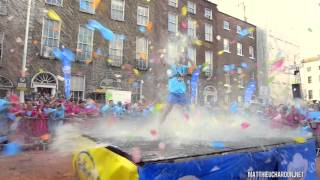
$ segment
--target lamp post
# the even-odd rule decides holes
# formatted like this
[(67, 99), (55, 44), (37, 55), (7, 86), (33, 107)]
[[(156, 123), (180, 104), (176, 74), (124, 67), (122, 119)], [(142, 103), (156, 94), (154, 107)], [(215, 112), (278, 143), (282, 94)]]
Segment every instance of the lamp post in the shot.
[[(30, 17), (31, 5), (32, 0), (28, 0), (27, 11), (27, 16), (26, 25), (25, 34), (24, 47), (22, 60), (21, 75), (22, 78), (25, 78), (26, 68), (26, 62), (27, 54), (28, 44), (29, 28)], [(24, 98), (25, 94), (24, 91), (26, 90), (21, 88), (20, 91), (20, 103), (24, 103)]]

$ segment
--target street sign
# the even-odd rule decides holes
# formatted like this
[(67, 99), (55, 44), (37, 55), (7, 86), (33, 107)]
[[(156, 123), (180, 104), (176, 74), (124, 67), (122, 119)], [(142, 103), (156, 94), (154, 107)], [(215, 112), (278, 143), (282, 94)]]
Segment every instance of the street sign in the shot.
[(27, 79), (24, 77), (20, 77), (19, 79), (18, 77), (17, 88), (17, 89), (22, 90), (26, 90), (27, 88)]

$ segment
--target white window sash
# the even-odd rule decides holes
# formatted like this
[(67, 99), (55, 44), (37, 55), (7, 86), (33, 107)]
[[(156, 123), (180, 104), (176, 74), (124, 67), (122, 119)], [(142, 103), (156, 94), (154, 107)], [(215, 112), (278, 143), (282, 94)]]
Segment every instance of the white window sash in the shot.
[(236, 29), (238, 35), (239, 34), (240, 34), (242, 30), (241, 26), (238, 26), (237, 24), (237, 31)]
[(243, 56), (242, 45), (241, 43), (237, 43), (237, 55), (242, 56)]
[[(190, 47), (188, 49), (188, 57), (195, 65), (196, 63), (196, 48)], [(187, 64), (191, 65), (190, 62)]]
[(174, 7), (178, 7), (178, 0), (168, 0), (168, 5)]
[(123, 59), (123, 39), (120, 37), (121, 35), (116, 34), (114, 39), (109, 43), (109, 58), (111, 58), (112, 62), (110, 63), (112, 66), (116, 66), (118, 67), (122, 65)]
[(249, 55), (251, 59), (254, 59), (255, 57), (254, 50), (252, 46), (250, 46), (249, 49)]
[(195, 38), (196, 36), (196, 25), (194, 20), (190, 18), (188, 20), (188, 36), (193, 37)]
[(230, 52), (230, 47), (229, 40), (228, 39), (224, 39), (223, 43), (224, 45), (224, 52)]
[(63, 0), (46, 0), (45, 2), (48, 4), (52, 5), (61, 6), (63, 5)]
[(4, 49), (4, 33), (1, 33), (0, 31), (0, 63), (1, 63), (3, 59)]
[(208, 41), (212, 42), (213, 40), (213, 30), (212, 25), (208, 24), (205, 24), (205, 40)]
[[(44, 17), (43, 20), (42, 30), (41, 45), (41, 50), (40, 54), (45, 57), (54, 57), (53, 56), (52, 54), (53, 48), (59, 47), (60, 39), (61, 26), (61, 22), (57, 21), (54, 21), (50, 19)], [(56, 34), (55, 29), (50, 30), (49, 27), (45, 27), (45, 25), (49, 25), (48, 21), (53, 23), (53, 28), (55, 28), (55, 23), (58, 23), (58, 29), (59, 29), (57, 33), (58, 33), (55, 38), (55, 34), (54, 36), (55, 32)], [(57, 45), (52, 47), (44, 44), (46, 40), (51, 40), (52, 42), (51, 44), (57, 41)], [(48, 56), (45, 55), (44, 52), (44, 48), (48, 48)], [(46, 30), (48, 31), (46, 33), (49, 35), (44, 35)], [(53, 36), (54, 37), (49, 36), (51, 33)], [(44, 23), (47, 22), (47, 24)]]
[(178, 30), (178, 16), (176, 14), (172, 13), (168, 13), (168, 31), (171, 32), (176, 33)]
[[(92, 58), (93, 47), (94, 31), (85, 27), (80, 25), (79, 28), (78, 34), (77, 51), (77, 58), (80, 62), (81, 61), (91, 60)], [(83, 39), (87, 39), (87, 41), (83, 41)], [(87, 33), (92, 33), (89, 35), (87, 35)], [(83, 47), (86, 47), (84, 50)]]
[(2, 0), (0, 4), (0, 15), (7, 15), (8, 13), (8, 1), (6, 0)]
[(224, 21), (223, 24), (223, 28), (226, 30), (230, 30), (230, 25), (228, 21)]
[(188, 12), (193, 13), (191, 14), (196, 14), (196, 4), (190, 1), (188, 1), (187, 4)]
[[(139, 69), (146, 69), (148, 66), (148, 39), (147, 39), (143, 37), (136, 37), (136, 55), (137, 65)], [(143, 53), (146, 55), (146, 59), (140, 59), (140, 54)]]
[(125, 0), (112, 0), (111, 3), (111, 19), (120, 21), (124, 21), (125, 11)]
[(204, 16), (207, 18), (211, 20), (212, 18), (212, 10), (207, 8), (205, 8), (205, 12)]
[(93, 6), (94, 0), (79, 0), (80, 6), (80, 11), (92, 14), (95, 14), (95, 8)]
[(138, 5), (137, 12), (137, 24), (141, 26), (147, 26), (147, 24), (149, 21), (149, 7), (139, 6)]

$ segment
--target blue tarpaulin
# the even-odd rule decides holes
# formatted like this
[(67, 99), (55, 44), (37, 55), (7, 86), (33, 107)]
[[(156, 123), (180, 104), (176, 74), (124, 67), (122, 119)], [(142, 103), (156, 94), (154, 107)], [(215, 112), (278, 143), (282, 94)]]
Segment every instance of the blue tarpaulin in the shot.
[(221, 179), (225, 180), (230, 179), (246, 179), (248, 176), (248, 172), (261, 171), (274, 171), (281, 172), (279, 171), (292, 172), (303, 172), (304, 179), (313, 180), (317, 180), (316, 169), (316, 165), (315, 140), (310, 140), (302, 144), (293, 144), (276, 147), (266, 151), (236, 153), (193, 160), (183, 162), (165, 163), (147, 163), (139, 168), (139, 179), (144, 180), (177, 180), (190, 179), (195, 180), (199, 179), (204, 180)]
[(320, 119), (320, 112), (319, 111), (317, 112), (309, 112), (307, 118), (310, 119)]

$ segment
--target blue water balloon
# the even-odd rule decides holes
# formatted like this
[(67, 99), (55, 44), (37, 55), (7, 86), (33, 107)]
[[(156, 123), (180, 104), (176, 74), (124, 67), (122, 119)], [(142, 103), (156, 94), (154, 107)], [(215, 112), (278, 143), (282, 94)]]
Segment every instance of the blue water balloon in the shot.
[(19, 143), (15, 142), (10, 142), (12, 143), (7, 144), (4, 146), (3, 155), (6, 156), (13, 156), (18, 155), (21, 151), (21, 145)]
[(221, 149), (225, 148), (225, 146), (223, 142), (221, 141), (215, 141), (213, 142), (212, 142), (211, 146), (216, 149)]

